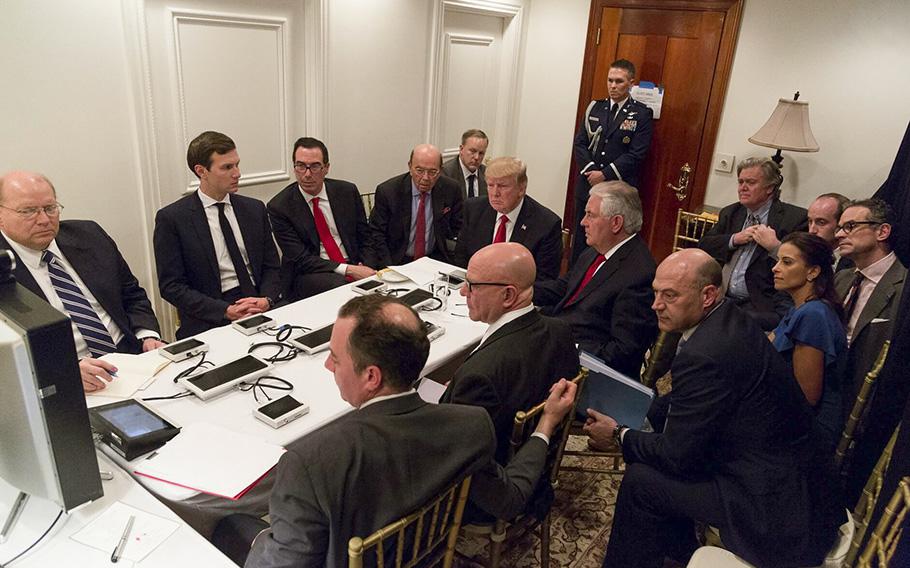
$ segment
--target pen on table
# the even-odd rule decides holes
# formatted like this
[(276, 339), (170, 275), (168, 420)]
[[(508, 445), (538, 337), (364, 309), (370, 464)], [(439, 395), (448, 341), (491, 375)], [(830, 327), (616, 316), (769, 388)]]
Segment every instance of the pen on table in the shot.
[(152, 377), (153, 377), (157, 376), (160, 372), (167, 368), (173, 362), (172, 360), (168, 360), (168, 361), (158, 368), (152, 375)]
[(111, 556), (111, 562), (114, 563), (118, 562), (123, 552), (135, 519), (135, 515), (131, 515), (128, 520), (122, 535), (118, 543)]

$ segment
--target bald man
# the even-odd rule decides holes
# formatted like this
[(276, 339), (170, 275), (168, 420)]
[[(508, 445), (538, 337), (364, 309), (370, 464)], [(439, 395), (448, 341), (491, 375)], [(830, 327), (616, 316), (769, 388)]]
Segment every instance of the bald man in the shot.
[(12, 171), (0, 179), (0, 248), (12, 249), (17, 259), (13, 274), (19, 283), (71, 317), (74, 338), (84, 390), (90, 392), (102, 390), (113, 378), (117, 368), (97, 358), (111, 352), (139, 353), (160, 347), (159, 326), (149, 300), (110, 236), (95, 222), (82, 220), (60, 221), (62, 205), (58, 203), (55, 188), (45, 176), (36, 172)]
[(374, 205), (370, 218), (370, 240), (365, 263), (376, 268), (402, 264), (427, 256), (449, 263), (454, 261), (454, 243), (462, 224), (463, 195), (456, 182), (449, 178), (441, 175), (442, 155), (434, 145), (420, 144), (412, 150), (408, 163), (409, 171), (381, 183), (376, 189)]
[(440, 401), (485, 407), (493, 420), (497, 441), (496, 460), (501, 464), (506, 465), (511, 428), (516, 411), (526, 409), (544, 400), (551, 386), (561, 378), (573, 378), (577, 372), (579, 359), (569, 325), (559, 320), (538, 315), (532, 303), (536, 269), (533, 257), (528, 249), (517, 243), (498, 243), (481, 248), (470, 260), (461, 294), (466, 298), (470, 319), (490, 324), (478, 347), (471, 353), (456, 373)]
[(615, 422), (612, 418), (590, 410), (586, 431), (601, 445), (611, 438), (620, 444), (627, 467), (619, 492), (604, 567), (663, 567), (665, 554), (685, 563), (695, 547), (693, 520), (717, 526), (726, 548), (755, 566), (812, 566), (820, 564), (833, 540), (836, 522), (826, 479), (815, 473), (812, 457), (816, 447), (809, 438), (812, 414), (798, 385), (756, 322), (721, 293), (721, 266), (702, 250), (686, 249), (670, 255), (658, 266), (653, 283), (655, 310), (661, 331), (681, 333), (680, 348), (672, 364), (668, 416), (662, 433), (637, 431)]

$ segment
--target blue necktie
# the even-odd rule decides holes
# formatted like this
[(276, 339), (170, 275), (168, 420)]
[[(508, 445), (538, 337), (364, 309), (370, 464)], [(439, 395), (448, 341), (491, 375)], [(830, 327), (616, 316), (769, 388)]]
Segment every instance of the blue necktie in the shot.
[(116, 346), (110, 334), (91, 304), (73, 278), (50, 250), (44, 250), (42, 256), (42, 261), (46, 262), (52, 286), (63, 304), (64, 308), (83, 337), (92, 356), (96, 358), (108, 353), (116, 351)]

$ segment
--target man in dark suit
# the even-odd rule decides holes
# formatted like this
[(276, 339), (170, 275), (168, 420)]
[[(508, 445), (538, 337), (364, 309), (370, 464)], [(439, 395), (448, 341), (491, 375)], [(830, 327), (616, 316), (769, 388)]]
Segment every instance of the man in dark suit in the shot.
[(585, 249), (585, 245), (580, 224), (591, 188), (601, 182), (614, 180), (623, 181), (634, 187), (638, 187), (640, 180), (640, 171), (650, 146), (653, 130), (652, 109), (628, 96), (635, 79), (635, 67), (629, 60), (621, 59), (611, 63), (607, 76), (609, 99), (590, 101), (574, 141), (575, 164), (580, 172), (574, 188), (575, 214), (575, 234), (572, 257), (573, 264)]
[(837, 506), (830, 504), (828, 479), (816, 473), (813, 457), (815, 448), (809, 434), (813, 415), (795, 379), (756, 323), (720, 293), (721, 269), (705, 252), (693, 248), (672, 253), (658, 268), (654, 281), (654, 307), (662, 331), (682, 333), (679, 350), (672, 364), (668, 414), (663, 433), (637, 431), (615, 422), (612, 418), (590, 410), (586, 431), (601, 444), (612, 437), (621, 447), (627, 467), (618, 496), (604, 567), (662, 567), (667, 554), (684, 563), (696, 546), (693, 521), (700, 521), (718, 528), (726, 548), (755, 566), (770, 567), (814, 566), (821, 562), (834, 538)]
[(0, 248), (11, 249), (17, 259), (13, 274), (18, 282), (59, 310), (70, 315), (84, 390), (89, 393), (103, 388), (117, 368), (97, 358), (109, 352), (138, 353), (160, 348), (159, 326), (150, 302), (111, 237), (94, 221), (60, 221), (61, 206), (57, 201), (55, 188), (45, 176), (34, 172), (12, 171), (0, 178)]
[(764, 158), (749, 158), (737, 164), (739, 201), (721, 209), (718, 221), (700, 241), (699, 246), (723, 265), (723, 282), (726, 295), (753, 317), (765, 331), (773, 330), (792, 305), (789, 294), (774, 289), (772, 269), (776, 261), (773, 254), (781, 239), (790, 232), (807, 230), (807, 210), (778, 200), (783, 179), (778, 166), (772, 160)]
[(487, 194), (487, 185), (485, 173), (486, 167), (483, 163), (489, 141), (487, 136), (481, 129), (468, 129), (462, 136), (458, 155), (445, 162), (442, 168), (442, 174), (457, 182), (461, 190), (462, 196), (465, 200)]
[(234, 142), (224, 134), (209, 131), (201, 134), (190, 143), (187, 154), (188, 167), (200, 180), (200, 189), (159, 210), (156, 217), (153, 241), (161, 296), (177, 308), (180, 321), (177, 338), (181, 339), (253, 314), (264, 312), (271, 308), (280, 297), (279, 262), (264, 204), (258, 200), (236, 194), (240, 180), (239, 157)]
[(369, 230), (360, 193), (354, 184), (345, 181), (325, 178), (330, 168), (328, 150), (322, 141), (304, 136), (295, 142), (292, 157), (297, 181), (286, 187), (269, 201), (267, 208), (276, 239), (283, 253), (281, 270), (283, 295), (289, 301), (305, 298), (342, 285), (349, 281), (358, 280), (374, 275), (375, 271), (363, 264)]
[(486, 199), (467, 200), (464, 207), (464, 220), (456, 246), (455, 256), (456, 264), (466, 266), (473, 255), (487, 244), (502, 242), (518, 242), (530, 250), (536, 264), (538, 280), (550, 280), (558, 277), (562, 253), (561, 232), (561, 220), (557, 215), (526, 194), (528, 180), (526, 166), (522, 161), (511, 157), (500, 157), (489, 163), (488, 174), (489, 192)]
[(453, 262), (454, 241), (461, 227), (463, 199), (456, 182), (441, 175), (442, 158), (438, 148), (428, 144), (421, 144), (413, 149), (408, 163), (409, 172), (394, 177), (382, 183), (377, 187), (374, 206), (370, 219), (371, 236), (370, 259), (366, 264), (378, 268), (406, 263), (424, 256), (428, 256), (446, 262)]
[(458, 405), (433, 405), (423, 402), (410, 385), (417, 379), (429, 353), (429, 343), (416, 312), (393, 298), (373, 294), (353, 299), (342, 307), (333, 329), (326, 366), (333, 373), (342, 398), (357, 409), (317, 431), (289, 445), (279, 463), (270, 505), (271, 527), (257, 536), (245, 564), (249, 568), (339, 566), (346, 565), (348, 539), (354, 536), (366, 536), (416, 508), (454, 480), (473, 473), (472, 489), (496, 511), (502, 500), (519, 502), (529, 493), (542, 469), (549, 437), (574, 400), (574, 385), (562, 382), (553, 389), (535, 436), (506, 469), (496, 467), (491, 460), (494, 444), (492, 424), (483, 409)]
[[(843, 300), (849, 346), (846, 364), (843, 401), (845, 418), (849, 415), (867, 373), (871, 370), (884, 342), (891, 339), (906, 277), (907, 270), (892, 250), (891, 243), (893, 212), (887, 203), (877, 198), (851, 202), (841, 215), (836, 234), (842, 257), (853, 261), (856, 268), (839, 272), (835, 278), (836, 289)], [(857, 498), (893, 429), (893, 425), (884, 432), (879, 432), (878, 423), (880, 419), (877, 409), (882, 398), (890, 395), (879, 389), (867, 405), (868, 416), (863, 422), (875, 431), (870, 440), (862, 430), (856, 433), (858, 451), (848, 475), (846, 499)]]
[(485, 408), (494, 422), (497, 442), (496, 460), (505, 465), (515, 412), (527, 409), (543, 400), (552, 385), (561, 378), (571, 379), (578, 371), (578, 357), (570, 327), (559, 320), (539, 315), (532, 304), (535, 270), (534, 259), (525, 247), (517, 243), (499, 243), (487, 246), (472, 256), (461, 293), (466, 299), (470, 319), (490, 325), (478, 347), (469, 355), (448, 385), (440, 402), (467, 404)]
[[(582, 225), (586, 233), (586, 241), (590, 246), (574, 265), (568, 274), (556, 280), (535, 284), (534, 303), (543, 307), (543, 314), (556, 317), (570, 324), (579, 347), (603, 359), (608, 365), (633, 378), (638, 378), (645, 353), (657, 335), (657, 324), (650, 306), (652, 296), (650, 288), (656, 266), (646, 244), (638, 233), (642, 223), (641, 202), (636, 189), (623, 182), (614, 181), (600, 184), (592, 188)], [(586, 388), (593, 388), (594, 383), (589, 381)]]

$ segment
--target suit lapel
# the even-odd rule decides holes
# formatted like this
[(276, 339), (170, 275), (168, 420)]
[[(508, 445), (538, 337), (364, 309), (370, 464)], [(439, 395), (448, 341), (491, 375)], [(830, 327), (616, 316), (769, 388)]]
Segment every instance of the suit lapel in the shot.
[(216, 281), (220, 282), (220, 271), (215, 252), (214, 242), (204, 209), (201, 201), (198, 195), (193, 195), (189, 201), (190, 207), (190, 220), (199, 240), (203, 244), (203, 248), (210, 268)]
[(251, 208), (247, 207), (247, 204), (238, 199), (232, 199), (232, 205), (240, 230), (244, 243), (244, 247), (248, 257), (254, 280), (254, 285), (258, 287), (260, 278), (260, 275), (257, 267), (261, 266), (261, 248), (257, 245), (260, 241), (259, 226), (257, 220), (253, 217)]
[(899, 262), (896, 258), (894, 263), (881, 279), (878, 284), (873, 290), (857, 321), (852, 337), (857, 338), (865, 327), (874, 319), (880, 315), (888, 304), (895, 293), (897, 288), (903, 281), (903, 271)]
[(347, 219), (354, 219), (356, 215), (350, 206), (352, 205), (338, 193), (335, 185), (326, 181), (326, 190), (329, 200), (331, 210), (335, 225), (349, 258), (353, 256), (357, 248), (354, 244), (356, 243), (356, 236), (350, 233), (350, 231), (356, 229), (356, 220), (352, 223), (347, 223)]
[[(298, 217), (303, 227), (303, 232), (310, 242), (310, 246), (318, 251), (319, 247), (318, 233), (315, 224), (311, 209), (298, 187), (293, 197), (296, 210), (298, 213)], [(329, 195), (330, 203), (333, 197)]]
[(531, 198), (526, 195), (524, 198), (522, 206), (518, 216), (516, 218), (515, 225), (509, 242), (515, 242), (523, 244), (526, 244), (527, 233), (528, 229), (527, 224), (532, 212)]
[(489, 337), (476, 349), (466, 357), (465, 361), (474, 355), (496, 343), (500, 340), (526, 328), (539, 320), (540, 316), (535, 310), (510, 322), (498, 329)]
[(598, 254), (595, 249), (588, 247), (582, 254), (576, 262), (578, 270), (573, 269), (570, 273), (566, 288), (566, 292), (564, 296), (555, 309), (560, 310), (564, 308), (568, 299), (572, 296), (582, 281), (587, 270), (594, 259)]

